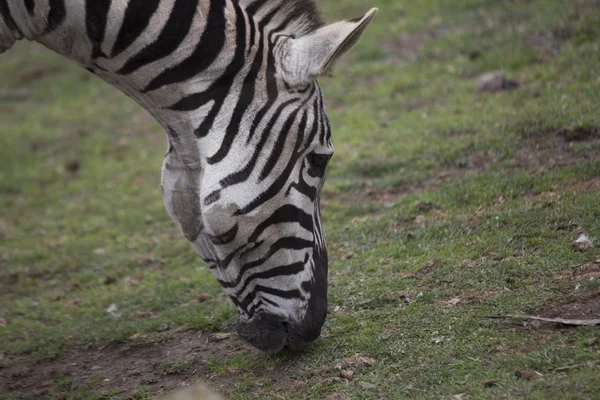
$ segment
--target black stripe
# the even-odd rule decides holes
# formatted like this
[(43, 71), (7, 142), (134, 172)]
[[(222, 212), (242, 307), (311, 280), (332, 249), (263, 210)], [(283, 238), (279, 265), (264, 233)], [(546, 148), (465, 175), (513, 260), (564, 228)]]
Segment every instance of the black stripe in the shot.
[(62, 24), (66, 16), (66, 10), (64, 0), (49, 0), (49, 6), (50, 8), (47, 19), (47, 26), (45, 32), (46, 34), (51, 32), (57, 28), (61, 24)]
[(230, 230), (220, 235), (212, 236), (214, 235), (206, 234), (213, 244), (218, 245), (222, 245), (231, 243), (235, 238), (237, 234), (238, 230), (239, 227), (237, 223), (230, 229)]
[(264, 305), (262, 299), (261, 299), (247, 311), (248, 316), (251, 317), (254, 315), (258, 308)]
[(207, 206), (217, 201), (221, 198), (221, 195), (220, 190), (215, 190), (217, 191), (214, 191), (204, 198), (204, 202), (205, 206)]
[(307, 146), (310, 146), (312, 144), (315, 137), (318, 132), (320, 116), (319, 116), (321, 112), (322, 108), (320, 106), (319, 97), (316, 97), (314, 102), (313, 105), (313, 125), (310, 133), (307, 140)]
[[(224, 46), (225, 40), (226, 23), (223, 2), (212, 0), (210, 4), (209, 14), (206, 18), (206, 26), (199, 41), (194, 50), (187, 58), (177, 65), (165, 70), (151, 81), (143, 91), (144, 92), (155, 90), (169, 84), (184, 81), (200, 73), (212, 64), (219, 55)], [(239, 51), (245, 52), (245, 25), (242, 12), (236, 4), (236, 27), (238, 31), (237, 38), (236, 54)], [(241, 36), (243, 42), (239, 42)], [(237, 54), (234, 58), (238, 58)]]
[[(322, 125), (321, 130), (319, 142), (324, 145), (330, 140), (331, 131), (328, 118), (326, 114), (323, 111), (321, 114), (321, 119)], [(324, 109), (324, 100), (321, 92), (319, 92), (320, 102), (322, 104), (321, 109)]]
[(249, 177), (254, 169), (264, 146), (280, 115), (285, 108), (296, 101), (295, 99), (291, 99), (279, 106), (268, 123), (264, 131), (265, 132), (260, 141), (255, 147), (253, 155), (250, 161), (245, 165), (243, 169), (229, 175), (220, 181), (221, 187), (227, 187), (246, 181)]
[(253, 242), (257, 240), (264, 231), (269, 227), (276, 224), (298, 222), (305, 230), (312, 232), (313, 224), (312, 216), (306, 213), (301, 209), (295, 206), (288, 204), (286, 204), (275, 211), (272, 215), (257, 226), (249, 237), (248, 242)]
[(95, 59), (99, 57), (107, 57), (101, 50), (101, 45), (104, 39), (109, 9), (110, 11), (111, 0), (86, 0), (85, 16), (87, 33), (93, 47), (91, 58)]
[[(233, 78), (243, 66), (245, 61), (245, 36), (238, 30), (236, 38), (238, 45), (242, 43), (243, 47), (237, 46), (234, 58), (227, 68), (223, 75), (212, 84), (205, 92), (195, 93), (185, 97), (173, 105), (167, 108), (176, 111), (190, 111), (198, 108), (210, 101), (214, 100), (213, 107), (200, 126), (194, 132), (197, 137), (201, 138), (206, 136), (210, 130), (229, 92), (230, 87), (233, 82)], [(241, 12), (237, 6), (235, 12)]]
[[(294, 182), (289, 186), (286, 192), (286, 196), (290, 193), (291, 189), (295, 189), (299, 192), (307, 197), (313, 202), (315, 201), (317, 194), (317, 188), (311, 186), (304, 180), (304, 176), (301, 171), (300, 177), (298, 183)], [(303, 168), (304, 170), (304, 165)]]
[(35, 1), (33, 0), (25, 0), (25, 2), (26, 8), (30, 16), (34, 14), (35, 5)]
[(168, 19), (157, 39), (152, 43), (143, 49), (126, 63), (117, 73), (123, 75), (127, 75), (148, 64), (163, 58), (175, 51), (189, 33), (198, 4), (198, 0), (175, 0), (174, 4)]
[(258, 273), (253, 274), (246, 280), (241, 288), (237, 290), (235, 296), (239, 297), (242, 295), (249, 285), (249, 284), (258, 279), (267, 280), (275, 277), (282, 276), (290, 276), (298, 274), (304, 271), (305, 264), (302, 262), (298, 262), (292, 264), (271, 268), (266, 271)]
[[(264, 46), (262, 40), (256, 54), (250, 71), (244, 81), (243, 87), (241, 92), (233, 114), (222, 143), (218, 151), (213, 156), (208, 159), (208, 164), (213, 164), (221, 161), (228, 153), (236, 135), (240, 130), (241, 121), (247, 109), (254, 99), (257, 76), (262, 66)], [(243, 21), (245, 26), (245, 21)]]
[(250, 16), (254, 16), (259, 9), (265, 4), (266, 4), (267, 0), (258, 0), (246, 7), (246, 11)]
[(242, 209), (236, 212), (236, 215), (243, 215), (252, 211), (278, 194), (284, 186), (290, 175), (294, 167), (299, 156), (298, 150), (303, 140), (303, 132), (298, 132), (296, 143), (293, 150), (292, 155), (286, 167), (267, 190), (258, 195), (252, 202)]
[(265, 293), (277, 296), (278, 297), (286, 299), (302, 298), (302, 295), (300, 291), (296, 289), (292, 290), (282, 290), (268, 287), (260, 285), (257, 285), (254, 290), (238, 304), (244, 309), (253, 302), (255, 297), (257, 293)]
[(127, 5), (124, 17), (116, 40), (111, 53), (111, 57), (115, 57), (121, 53), (131, 45), (147, 27), (152, 17), (158, 8), (160, 0), (130, 0)]
[[(251, 50), (254, 43), (257, 32), (256, 29), (254, 16), (256, 12), (261, 7), (266, 3), (266, 0), (259, 0), (249, 5), (246, 9), (246, 13), (249, 19), (249, 28), (250, 34), (248, 50), (247, 56), (249, 56)], [(262, 46), (263, 42), (261, 39), (260, 43)]]
[[(207, 159), (208, 164), (214, 164), (219, 162), (226, 157), (236, 136), (240, 131), (240, 127), (242, 119), (247, 109), (254, 99), (256, 79), (261, 67), (261, 59), (256, 56), (251, 69), (246, 77), (236, 105), (222, 142), (220, 147), (215, 154)], [(241, 9), (236, 18), (238, 29), (236, 52), (235, 58), (244, 57), (246, 42), (245, 44), (246, 36), (245, 21)], [(236, 11), (240, 8), (236, 6)]]
[(10, 31), (16, 32), (20, 32), (10, 12), (10, 10), (8, 6), (7, 0), (0, 0), (0, 14), (5, 22)]
[[(265, 76), (267, 91), (267, 100), (265, 105), (257, 114), (253, 121), (250, 133), (247, 139), (246, 143), (249, 144), (260, 123), (265, 115), (275, 102), (278, 96), (277, 81), (275, 77), (276, 70), (275, 69), (275, 61), (273, 52), (269, 49)], [(273, 34), (274, 35), (284, 29), (288, 25), (292, 18), (288, 18), (280, 25), (275, 29), (271, 31), (268, 38), (268, 42), (272, 43)], [(277, 10), (275, 10), (261, 22), (260, 29), (262, 33), (267, 23), (271, 20)], [(261, 40), (261, 46), (263, 41)]]
[[(278, 160), (280, 160), (282, 154), (288, 137), (291, 136), (289, 133), (292, 127), (296, 125), (296, 118), (300, 109), (297, 109), (289, 116), (281, 130), (277, 139), (261, 172), (259, 179), (259, 181), (263, 181), (271, 172), (275, 166)], [(298, 130), (302, 133), (306, 126), (307, 117), (306, 112), (304, 112)]]
[[(271, 245), (267, 254), (259, 259), (246, 263), (239, 269), (236, 280), (235, 282), (222, 282), (221, 284), (225, 287), (235, 287), (240, 283), (245, 273), (246, 272), (252, 269), (263, 265), (277, 252), (282, 249), (293, 250), (301, 250), (313, 247), (313, 242), (294, 237), (281, 237), (276, 242)], [(223, 268), (227, 268), (229, 265), (222, 265)]]

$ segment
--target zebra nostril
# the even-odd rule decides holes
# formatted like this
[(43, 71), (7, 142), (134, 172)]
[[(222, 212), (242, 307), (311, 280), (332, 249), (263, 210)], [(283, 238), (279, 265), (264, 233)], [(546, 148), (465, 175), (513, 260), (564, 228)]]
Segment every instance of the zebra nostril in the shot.
[(281, 321), (280, 317), (271, 314), (261, 313), (257, 313), (254, 317), (246, 321), (240, 321), (237, 328), (238, 334), (244, 339), (254, 346), (263, 351), (270, 353), (278, 353), (285, 345), (288, 334), (287, 329), (287, 323)]

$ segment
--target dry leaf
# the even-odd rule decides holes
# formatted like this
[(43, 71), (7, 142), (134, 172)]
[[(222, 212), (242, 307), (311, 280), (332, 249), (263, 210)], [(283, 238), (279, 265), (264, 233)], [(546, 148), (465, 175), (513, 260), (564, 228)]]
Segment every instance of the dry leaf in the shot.
[(420, 211), (424, 212), (428, 212), (432, 210), (433, 209), (438, 209), (441, 207), (440, 206), (431, 202), (417, 202), (416, 204), (416, 208)]
[(106, 312), (113, 316), (117, 318), (121, 316), (121, 314), (119, 313), (117, 313), (118, 308), (117, 304), (113, 303), (106, 308), (105, 312)]
[(453, 395), (451, 399), (454, 400), (465, 400), (469, 398), (469, 395), (465, 393), (463, 393), (459, 394)]
[(154, 316), (154, 313), (150, 311), (137, 311), (135, 314), (135, 316), (141, 318), (145, 318)]
[(364, 389), (371, 390), (373, 390), (377, 388), (378, 387), (374, 384), (368, 382), (360, 381), (359, 383), (358, 381), (358, 386), (359, 386)]
[(211, 295), (207, 293), (201, 293), (203, 294), (199, 294), (197, 297), (198, 302), (201, 303), (206, 301), (212, 298), (212, 295)]
[(0, 328), (6, 327), (7, 323), (6, 319), (0, 317)]
[(584, 344), (587, 346), (592, 346), (597, 343), (597, 338), (595, 337), (591, 338), (589, 338), (584, 340)]
[(573, 248), (579, 251), (586, 251), (594, 248), (594, 246), (591, 240), (583, 233), (579, 235), (579, 236), (572, 244)]
[(106, 276), (104, 279), (103, 283), (106, 285), (115, 284), (117, 280), (116, 277), (112, 276)]
[(431, 342), (435, 344), (439, 344), (443, 343), (444, 339), (444, 337), (442, 336), (438, 337), (435, 337), (431, 339)]
[(137, 286), (141, 283), (139, 279), (134, 277), (128, 276), (126, 277), (125, 277), (123, 282), (126, 287), (132, 287)]
[(450, 300), (444, 301), (442, 303), (446, 308), (450, 308), (455, 306), (461, 302), (461, 299), (457, 297), (451, 299)]
[(101, 255), (106, 253), (106, 250), (103, 248), (96, 248), (94, 251), (95, 254)]
[(515, 375), (518, 379), (522, 379), (529, 380), (536, 379), (543, 376), (542, 374), (536, 371), (517, 371), (516, 370)]

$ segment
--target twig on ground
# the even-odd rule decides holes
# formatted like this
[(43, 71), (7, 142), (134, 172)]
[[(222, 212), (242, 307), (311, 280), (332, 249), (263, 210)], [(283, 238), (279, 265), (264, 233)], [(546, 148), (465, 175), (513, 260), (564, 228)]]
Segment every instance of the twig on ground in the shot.
[(31, 95), (31, 91), (24, 89), (20, 89), (18, 90), (0, 90), (0, 101), (15, 101), (24, 100), (28, 99)]
[(576, 319), (554, 318), (549, 318), (527, 315), (519, 315), (507, 314), (509, 315), (487, 316), (483, 316), (480, 318), (497, 319), (524, 319), (540, 321), (546, 322), (557, 323), (565, 325), (582, 326), (595, 326), (600, 325), (600, 319)]
[(584, 363), (578, 364), (560, 367), (554, 368), (549, 368), (548, 370), (552, 372), (564, 372), (589, 366), (596, 365), (600, 365), (600, 360), (594, 360)]

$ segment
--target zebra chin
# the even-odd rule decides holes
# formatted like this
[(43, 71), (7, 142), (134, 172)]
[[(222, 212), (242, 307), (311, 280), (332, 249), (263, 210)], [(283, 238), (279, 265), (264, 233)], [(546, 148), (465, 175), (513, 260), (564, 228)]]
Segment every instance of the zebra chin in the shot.
[(277, 315), (263, 311), (257, 313), (247, 321), (239, 321), (237, 328), (238, 334), (251, 345), (262, 351), (272, 354), (277, 353), (286, 347), (293, 351), (300, 351), (310, 342), (314, 341), (320, 336), (322, 327), (325, 321), (327, 313), (327, 277), (328, 269), (326, 252), (316, 257), (315, 262), (314, 280), (311, 288), (306, 312), (303, 319), (299, 321), (289, 321)]

